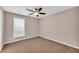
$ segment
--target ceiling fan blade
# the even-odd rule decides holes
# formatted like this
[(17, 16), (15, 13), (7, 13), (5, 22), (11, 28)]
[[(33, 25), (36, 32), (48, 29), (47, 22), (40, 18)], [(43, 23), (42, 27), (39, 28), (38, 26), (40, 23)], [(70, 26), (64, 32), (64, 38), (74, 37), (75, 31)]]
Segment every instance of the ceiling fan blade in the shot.
[(45, 15), (47, 13), (40, 12), (42, 13), (38, 13), (41, 14)]
[(32, 13), (28, 15), (33, 15), (35, 13)]
[(38, 11), (41, 11), (42, 9), (43, 8), (39, 8)]
[(27, 9), (28, 11), (35, 12), (33, 10)]
[(35, 12), (36, 11), (39, 9), (35, 8)]
[(35, 8), (35, 12), (38, 12), (38, 10), (39, 9)]

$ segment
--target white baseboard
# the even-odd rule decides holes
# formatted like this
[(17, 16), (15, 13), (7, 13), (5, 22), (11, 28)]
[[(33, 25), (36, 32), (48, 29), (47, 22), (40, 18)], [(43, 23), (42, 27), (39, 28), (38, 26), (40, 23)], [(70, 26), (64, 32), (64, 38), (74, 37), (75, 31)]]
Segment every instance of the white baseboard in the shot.
[(53, 39), (43, 35), (40, 35), (40, 37), (44, 38), (57, 42), (65, 45), (68, 46), (78, 49), (79, 49), (79, 47), (77, 46), (76, 46), (66, 43)]
[(23, 40), (32, 38), (37, 37), (39, 37), (37, 35), (35, 36), (33, 36), (21, 39), (9, 41), (4, 43), (5, 44), (11, 43), (14, 42)]
[(4, 44), (0, 47), (0, 50), (1, 52), (4, 46)]

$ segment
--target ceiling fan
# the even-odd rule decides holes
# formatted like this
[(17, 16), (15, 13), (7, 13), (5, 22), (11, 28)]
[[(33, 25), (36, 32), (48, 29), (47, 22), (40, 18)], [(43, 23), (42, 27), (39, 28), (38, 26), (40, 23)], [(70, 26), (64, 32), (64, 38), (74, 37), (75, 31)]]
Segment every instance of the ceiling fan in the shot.
[(42, 11), (42, 8), (35, 8), (35, 10), (26, 9), (31, 12), (33, 12), (28, 15), (34, 15), (38, 17), (40, 16), (38, 15), (46, 15), (46, 13), (40, 11)]

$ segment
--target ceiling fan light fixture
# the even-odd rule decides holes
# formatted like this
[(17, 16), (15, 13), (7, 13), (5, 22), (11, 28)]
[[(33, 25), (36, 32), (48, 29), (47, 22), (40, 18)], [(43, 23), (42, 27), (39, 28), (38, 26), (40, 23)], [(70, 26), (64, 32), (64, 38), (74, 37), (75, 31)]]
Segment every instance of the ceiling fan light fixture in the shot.
[(34, 15), (39, 15), (39, 13), (35, 12)]
[(33, 15), (37, 17), (39, 17), (41, 15), (46, 15), (46, 13), (40, 11), (42, 11), (42, 8), (35, 8), (35, 10), (33, 10), (27, 9), (27, 10), (32, 12), (32, 13), (28, 15)]

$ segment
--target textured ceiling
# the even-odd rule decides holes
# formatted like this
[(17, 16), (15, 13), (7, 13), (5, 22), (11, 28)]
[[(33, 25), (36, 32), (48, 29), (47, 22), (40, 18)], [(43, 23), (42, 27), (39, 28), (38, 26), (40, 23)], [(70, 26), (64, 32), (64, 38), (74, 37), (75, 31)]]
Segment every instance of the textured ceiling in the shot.
[[(46, 16), (60, 12), (74, 7), (71, 6), (2, 6), (2, 8), (6, 11), (19, 14), (29, 16), (28, 14), (32, 13), (31, 12), (26, 10), (27, 9), (35, 10), (33, 9), (41, 7), (43, 8), (42, 12), (46, 12), (46, 15), (40, 15), (40, 18)], [(36, 17), (33, 15), (31, 15), (31, 17)]]

